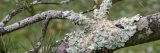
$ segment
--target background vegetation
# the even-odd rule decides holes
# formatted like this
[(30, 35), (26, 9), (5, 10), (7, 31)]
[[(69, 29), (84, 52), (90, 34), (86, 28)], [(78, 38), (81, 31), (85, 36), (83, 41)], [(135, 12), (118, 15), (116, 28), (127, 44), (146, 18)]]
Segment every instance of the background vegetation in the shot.
[[(7, 52), (5, 51), (12, 53), (22, 53), (31, 49), (35, 46), (37, 40), (38, 40), (40, 33), (42, 25), (42, 22), (39, 22), (24, 28), (8, 34), (5, 35), (7, 36), (0, 37), (0, 53)], [(117, 3), (113, 5), (112, 9), (110, 10), (109, 19), (114, 20), (118, 19), (122, 17), (129, 16), (133, 16), (137, 14), (145, 15), (155, 13), (160, 11), (160, 0), (124, 0), (122, 1)], [(70, 32), (74, 30), (77, 26), (66, 20), (60, 20), (56, 19), (58, 20), (52, 20), (48, 27), (47, 36), (44, 41), (43, 46), (47, 46), (51, 43), (53, 43), (57, 40), (59, 40), (63, 38), (65, 34)], [(78, 12), (84, 11), (92, 8), (93, 4), (91, 1), (92, 0), (76, 0), (72, 2), (67, 4), (61, 5), (55, 5), (51, 4), (49, 5), (45, 5), (43, 4), (34, 6), (34, 13), (38, 13), (49, 10), (64, 10), (62, 11), (68, 10), (72, 10)], [(147, 43), (135, 46), (134, 46), (127, 48), (121, 49), (115, 52), (116, 53), (159, 53), (160, 51), (160, 41), (155, 41), (153, 42)], [(4, 0), (0, 0), (0, 20), (6, 16), (10, 12), (20, 6), (24, 6), (22, 5), (23, 3), (23, 1), (27, 1), (25, 0), (19, 0), (20, 2), (17, 2), (18, 0)], [(31, 12), (25, 11), (24, 11), (13, 18), (7, 25), (11, 24), (15, 22), (23, 19), (27, 17), (31, 16)], [(63, 0), (45, 0), (43, 1), (50, 2), (58, 2)], [(90, 15), (93, 13), (88, 13), (85, 15)], [(27, 0), (29, 2), (31, 2), (34, 0)], [(27, 4), (23, 4), (25, 5), (27, 5)], [(47, 51), (47, 48), (46, 49)]]

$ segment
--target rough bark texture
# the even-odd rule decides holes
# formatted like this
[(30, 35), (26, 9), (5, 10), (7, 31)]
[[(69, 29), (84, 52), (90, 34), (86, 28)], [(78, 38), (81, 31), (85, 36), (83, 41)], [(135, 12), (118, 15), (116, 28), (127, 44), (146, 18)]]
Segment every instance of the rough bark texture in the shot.
[(139, 26), (141, 28), (134, 36), (130, 38), (131, 39), (127, 41), (125, 47), (136, 45), (144, 43), (153, 41), (158, 40), (160, 39), (160, 33), (159, 35), (160, 29), (160, 13), (154, 13), (156, 14), (149, 15), (141, 18), (138, 23), (142, 23), (136, 26)]
[(25, 19), (12, 24), (4, 27), (0, 27), (0, 33), (2, 37), (4, 34), (5, 34), (13, 31), (21, 28), (34, 23), (45, 19), (47, 16), (50, 17), (52, 17), (54, 20), (54, 18), (59, 19), (64, 19), (62, 18), (63, 16), (61, 11), (56, 11), (52, 10), (54, 11), (48, 11), (38, 14), (35, 15), (27, 18)]
[[(111, 50), (102, 48), (102, 49), (94, 51), (91, 51), (97, 53), (98, 52), (102, 52), (106, 53), (110, 52), (111, 53), (116, 50), (119, 49), (126, 47), (132, 46), (140, 44), (149, 42), (157, 40), (159, 40), (160, 38), (159, 31), (160, 33), (160, 13), (156, 13), (154, 14), (145, 16), (140, 18), (140, 19), (137, 23), (137, 28), (138, 26), (137, 31), (134, 36), (132, 36), (126, 43), (125, 41), (125, 46), (121, 47), (117, 47), (116, 49)], [(53, 48), (57, 47), (58, 48), (62, 48), (62, 46), (63, 45), (59, 46), (56, 46)], [(66, 45), (63, 46), (64, 48)], [(63, 41), (62, 43), (64, 43)]]

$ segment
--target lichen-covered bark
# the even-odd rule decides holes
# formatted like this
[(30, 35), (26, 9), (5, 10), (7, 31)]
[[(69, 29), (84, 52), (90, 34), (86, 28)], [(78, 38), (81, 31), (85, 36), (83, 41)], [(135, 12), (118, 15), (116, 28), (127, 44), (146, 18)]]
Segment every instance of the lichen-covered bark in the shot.
[[(102, 19), (95, 20), (90, 19), (90, 21), (87, 20), (89, 19), (83, 19), (86, 20), (86, 24), (84, 20), (85, 25), (82, 26), (85, 28), (77, 30), (67, 34), (66, 38), (64, 38), (68, 40), (68, 48), (66, 48), (67, 52), (72, 53), (79, 53), (84, 52), (89, 53), (94, 51), (92, 50), (102, 49), (102, 47), (106, 47), (104, 48), (111, 50), (109, 49), (114, 49), (118, 47), (122, 47), (124, 46), (126, 41), (130, 39), (129, 38), (133, 36), (136, 31), (137, 26), (136, 26), (135, 22), (139, 20), (140, 16), (138, 15), (128, 18), (124, 18), (114, 21), (109, 21), (105, 19), (101, 18)], [(123, 29), (115, 26), (115, 24), (120, 24), (124, 27)]]
[[(71, 11), (62, 11), (48, 10), (50, 11), (46, 11), (35, 15), (27, 18), (25, 19), (12, 24), (4, 27), (0, 27), (0, 33), (1, 35), (0, 36), (2, 36), (7, 33), (11, 32), (24, 27), (39, 21), (43, 20), (47, 17), (51, 17), (53, 19), (67, 19), (67, 16), (70, 16), (71, 13), (67, 13)], [(69, 17), (68, 19), (70, 19)]]
[[(23, 7), (19, 7), (14, 10), (4, 17), (0, 23), (0, 27), (4, 27), (13, 17), (25, 10), (27, 9), (25, 9), (27, 6), (21, 6)], [(38, 0), (35, 0), (31, 3), (26, 5), (28, 5), (29, 8), (32, 6), (40, 4), (51, 4), (60, 5), (68, 3), (72, 1), (73, 0), (65, 0), (57, 3), (53, 2), (42, 2), (42, 0), (36, 1)]]
[[(160, 33), (159, 35), (160, 29), (160, 13), (156, 13), (151, 15), (145, 16), (141, 18), (140, 19), (137, 24), (138, 28), (137, 30), (138, 30), (135, 34), (134, 36), (133, 36), (126, 42), (124, 47), (127, 47), (136, 45), (144, 43), (153, 41), (158, 40), (160, 39)], [(118, 49), (122, 48), (120, 47), (121, 48), (116, 48)]]
[[(108, 48), (106, 47), (104, 45), (104, 48), (107, 48), (107, 49), (104, 50), (106, 51), (114, 51), (121, 48), (132, 46), (144, 43), (153, 41), (158, 40), (160, 39), (160, 34), (159, 36), (160, 28), (160, 13), (155, 13), (157, 14), (154, 14), (146, 16), (140, 18), (138, 22), (134, 21), (138, 24), (136, 24), (137, 28), (136, 29), (136, 33), (126, 41), (124, 46), (118, 47), (117, 47), (114, 49), (109, 50)], [(103, 49), (104, 51), (103, 47), (101, 47), (101, 49), (97, 49), (92, 51), (93, 52), (102, 52)], [(75, 45), (76, 45), (77, 43), (78, 46), (78, 42), (76, 42), (76, 44), (74, 44), (74, 41), (81, 41), (81, 39), (72, 40), (74, 39), (73, 37), (71, 42)], [(87, 40), (83, 39), (84, 42), (87, 42)], [(121, 25), (125, 28), (126, 28), (123, 24)], [(118, 25), (120, 22), (124, 22), (122, 21), (118, 22)], [(83, 37), (83, 38), (87, 38), (88, 39), (87, 37)], [(88, 47), (88, 48), (92, 48), (93, 47)], [(99, 24), (98, 26), (101, 28)], [(68, 46), (69, 41), (67, 44)], [(80, 34), (82, 35), (81, 32)], [(68, 48), (67, 46), (66, 49)], [(103, 24), (102, 22), (101, 24)], [(76, 36), (75, 34), (74, 36)], [(124, 35), (123, 37), (125, 37)], [(91, 36), (90, 38), (92, 38)], [(83, 44), (82, 42), (81, 44)], [(90, 45), (92, 46), (92, 44)], [(74, 48), (73, 46), (72, 48)], [(71, 49), (70, 51), (72, 51)], [(106, 40), (107, 42), (107, 39)]]
[(118, 20), (112, 21), (105, 19), (106, 18), (110, 8), (111, 8), (112, 1), (116, 2), (121, 0), (103, 0), (101, 5), (99, 9), (95, 9), (93, 13), (93, 19), (89, 18), (85, 15), (80, 13), (76, 13), (72, 11), (58, 11), (52, 10), (37, 14), (15, 23), (4, 27), (0, 27), (0, 32), (1, 36), (5, 34), (16, 30), (21, 28), (39, 21), (43, 20), (47, 17), (52, 17), (52, 19), (65, 19), (69, 20), (77, 25), (82, 26), (82, 28), (78, 29), (75, 31), (66, 34), (67, 36), (57, 45), (53, 47), (53, 52), (64, 53), (64, 52), (73, 53), (88, 53), (95, 52), (112, 53), (114, 50), (126, 47), (143, 43), (152, 41), (157, 40), (160, 38), (159, 31), (160, 33), (160, 13), (155, 13), (157, 14), (150, 15), (143, 17), (142, 17), (139, 15), (138, 15), (131, 17), (125, 18), (127, 17), (122, 18)]

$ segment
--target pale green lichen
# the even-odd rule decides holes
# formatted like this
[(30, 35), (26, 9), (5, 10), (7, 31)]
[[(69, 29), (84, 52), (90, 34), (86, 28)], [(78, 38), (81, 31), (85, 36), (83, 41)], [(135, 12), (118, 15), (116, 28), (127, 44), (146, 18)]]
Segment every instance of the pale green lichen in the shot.
[[(106, 47), (108, 49), (115, 49), (117, 47), (122, 47), (124, 46), (126, 41), (129, 40), (130, 37), (133, 36), (136, 31), (137, 28), (135, 20), (136, 21), (138, 21), (140, 17), (141, 16), (137, 15), (129, 18), (122, 18), (118, 20), (114, 21), (108, 21), (104, 19), (93, 20), (86, 23), (88, 24), (84, 25), (84, 29), (82, 30), (80, 30), (80, 29), (73, 32), (67, 34), (67, 38), (69, 42), (69, 44), (68, 42), (69, 48), (65, 49), (70, 53), (75, 52), (81, 53), (82, 52), (86, 52), (88, 50), (92, 50), (101, 49), (101, 47)], [(114, 25), (117, 24), (117, 23), (122, 25), (125, 28), (123, 29), (119, 28)]]
[(109, 10), (112, 6), (112, 0), (103, 0), (101, 6), (100, 4), (100, 8), (99, 9), (95, 9), (93, 13), (95, 14), (93, 15), (95, 19), (96, 18), (97, 19), (106, 18), (107, 13), (109, 13)]
[(62, 15), (67, 16), (67, 20), (68, 19), (72, 22), (78, 25), (82, 25), (87, 23), (87, 22), (91, 19), (87, 18), (88, 17), (82, 14), (79, 14), (72, 11), (66, 11), (62, 13), (64, 14)]
[[(135, 34), (137, 27), (136, 22), (134, 21), (138, 21), (141, 16), (137, 15), (132, 17), (126, 18), (127, 17), (114, 21), (110, 21), (103, 18), (106, 16), (106, 12), (105, 11), (109, 12), (108, 11), (108, 10), (111, 6), (111, 0), (103, 0), (102, 5), (101, 3), (101, 7), (100, 9), (96, 9), (94, 12), (94, 17), (98, 19), (90, 19), (88, 18), (84, 15), (72, 12), (73, 11), (66, 11), (62, 13), (67, 16), (67, 20), (68, 19), (74, 23), (84, 27), (85, 28), (77, 29), (77, 30), (70, 33), (66, 34), (68, 36), (64, 38), (68, 40), (68, 48), (65, 50), (69, 53), (85, 53), (83, 52), (90, 53), (92, 51), (97, 49), (101, 49), (101, 47), (106, 47), (108, 49), (114, 49), (118, 47), (122, 47), (124, 46), (126, 41)], [(120, 28), (114, 25), (119, 24), (125, 28)]]

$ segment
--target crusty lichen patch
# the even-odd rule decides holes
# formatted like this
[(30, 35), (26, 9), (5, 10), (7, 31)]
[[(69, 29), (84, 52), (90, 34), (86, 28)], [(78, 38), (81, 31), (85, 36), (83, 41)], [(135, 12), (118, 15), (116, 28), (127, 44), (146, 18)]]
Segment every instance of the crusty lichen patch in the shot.
[[(67, 52), (72, 53), (76, 53), (87, 52), (98, 49), (101, 49), (101, 47), (106, 47), (108, 49), (115, 49), (117, 47), (122, 47), (124, 46), (126, 41), (129, 40), (130, 37), (133, 36), (136, 31), (137, 28), (136, 21), (138, 21), (140, 17), (141, 16), (137, 15), (132, 17), (126, 18), (122, 18), (118, 20), (114, 21), (109, 21), (102, 18), (103, 19), (94, 19), (96, 20), (90, 19), (90, 22), (88, 18), (87, 20), (86, 18), (85, 24), (83, 24), (83, 27), (85, 27), (81, 29), (77, 29), (77, 30), (67, 34), (66, 33), (67, 37), (65, 37), (69, 42), (68, 41), (68, 46), (69, 46), (66, 50)], [(117, 24), (119, 24), (125, 28), (121, 28), (114, 26)], [(85, 19), (84, 17), (81, 21), (84, 21)], [(77, 21), (80, 21), (80, 19), (74, 22), (77, 23)], [(76, 14), (75, 14), (77, 16), (81, 16)], [(75, 15), (71, 15), (72, 17)]]
[(93, 14), (94, 18), (106, 18), (106, 14), (110, 13), (109, 12), (109, 10), (112, 6), (112, 0), (103, 0), (102, 3), (103, 4), (101, 4), (99, 9), (95, 9), (93, 13), (94, 15)]
[(125, 17), (115, 21), (110, 21), (105, 19), (106, 16), (109, 11), (108, 10), (110, 9), (111, 5), (111, 0), (103, 0), (102, 5), (101, 3), (100, 9), (97, 9), (95, 10), (93, 15), (94, 19), (88, 18), (86, 18), (88, 17), (82, 14), (75, 13), (72, 11), (66, 11), (61, 14), (67, 15), (67, 19), (78, 25), (82, 26), (84, 28), (79, 28), (76, 30), (70, 33), (66, 34), (67, 35), (64, 40), (66, 40), (69, 42), (67, 43), (68, 47), (66, 49), (67, 52), (70, 53), (90, 53), (94, 50), (101, 49), (103, 47), (107, 48), (108, 49), (114, 49), (118, 47), (122, 47), (124, 46), (126, 41), (130, 39), (129, 38), (135, 34), (137, 27), (136, 23), (140, 18), (142, 16), (137, 15), (132, 17), (127, 18)]

